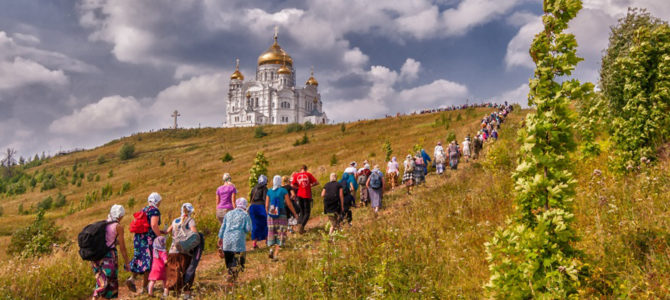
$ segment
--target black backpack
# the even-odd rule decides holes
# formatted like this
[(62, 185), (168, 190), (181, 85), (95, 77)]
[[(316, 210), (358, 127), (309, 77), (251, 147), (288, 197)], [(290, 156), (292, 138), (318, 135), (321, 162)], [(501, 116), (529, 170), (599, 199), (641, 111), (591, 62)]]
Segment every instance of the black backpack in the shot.
[(106, 226), (115, 222), (100, 221), (88, 225), (80, 232), (78, 236), (79, 254), (83, 260), (90, 261), (97, 261), (103, 258), (111, 248), (107, 246), (106, 239)]

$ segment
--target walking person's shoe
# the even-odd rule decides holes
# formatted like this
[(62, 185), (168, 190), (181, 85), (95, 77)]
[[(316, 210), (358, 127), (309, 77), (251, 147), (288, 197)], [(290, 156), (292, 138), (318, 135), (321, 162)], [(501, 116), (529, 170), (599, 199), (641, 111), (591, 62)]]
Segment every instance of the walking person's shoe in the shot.
[(131, 292), (135, 293), (137, 291), (136, 286), (133, 279), (132, 278), (128, 278), (125, 283), (127, 287)]
[(274, 259), (274, 248), (271, 248), (269, 252), (269, 257), (270, 259)]

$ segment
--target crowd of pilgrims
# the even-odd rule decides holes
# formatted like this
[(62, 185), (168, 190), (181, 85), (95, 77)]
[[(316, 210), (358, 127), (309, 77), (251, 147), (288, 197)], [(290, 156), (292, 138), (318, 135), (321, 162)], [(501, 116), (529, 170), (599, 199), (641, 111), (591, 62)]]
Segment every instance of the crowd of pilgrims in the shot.
[[(161, 196), (155, 192), (148, 195), (147, 206), (134, 214), (128, 230), (133, 234), (133, 257), (129, 258), (124, 240), (124, 228), (120, 223), (126, 214), (122, 205), (112, 205), (103, 232), (106, 251), (102, 259), (91, 261), (96, 281), (93, 298), (116, 298), (118, 294), (118, 246), (123, 262), (123, 268), (133, 274), (124, 282), (129, 290), (137, 295), (146, 294), (153, 295), (156, 281), (162, 281), (163, 297), (167, 297), (171, 291), (177, 295), (189, 300), (197, 266), (204, 251), (204, 236), (198, 232), (194, 215), (195, 208), (189, 203), (184, 203), (180, 210), (180, 216), (161, 229)], [(216, 216), (221, 225), (218, 234), (218, 254), (224, 261), (227, 269), (226, 282), (232, 285), (244, 269), (247, 237), (250, 232), (253, 249), (260, 248), (259, 242), (266, 241), (269, 260), (276, 261), (289, 233), (304, 234), (311, 213), (313, 200), (312, 189), (320, 184), (304, 164), (299, 171), (289, 176), (274, 175), (269, 185), (266, 175), (259, 176), (257, 185), (252, 188), (250, 200), (240, 197), (230, 175), (226, 173), (222, 176), (223, 184), (216, 189)], [(323, 199), (324, 213), (328, 218), (329, 234), (352, 222), (352, 207), (371, 207), (376, 217), (382, 205), (384, 191), (402, 188), (410, 195), (413, 188), (424, 183), (430, 169), (434, 168), (437, 175), (443, 174), (446, 167), (457, 169), (460, 160), (477, 159), (486, 141), (498, 139), (497, 131), (514, 107), (506, 105), (487, 105), (496, 108), (493, 112), (483, 117), (480, 130), (473, 137), (467, 136), (460, 144), (454, 140), (444, 145), (438, 141), (431, 156), (423, 149), (414, 154), (408, 154), (401, 165), (395, 156), (386, 165), (385, 174), (378, 165), (372, 166), (365, 160), (360, 168), (356, 162), (350, 162), (339, 179), (336, 173), (332, 173), (320, 192)], [(166, 244), (166, 235), (171, 235), (173, 241), (168, 249)], [(146, 226), (146, 231), (141, 230), (142, 223)]]

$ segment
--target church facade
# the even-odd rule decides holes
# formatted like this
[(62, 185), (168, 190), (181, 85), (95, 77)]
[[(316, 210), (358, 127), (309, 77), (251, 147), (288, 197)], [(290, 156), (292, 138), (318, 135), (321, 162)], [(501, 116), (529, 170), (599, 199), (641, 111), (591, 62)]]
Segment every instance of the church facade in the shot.
[(259, 56), (258, 63), (254, 80), (247, 80), (239, 70), (239, 59), (237, 63), (235, 72), (231, 75), (226, 108), (227, 114), (224, 127), (240, 127), (275, 124), (304, 123), (309, 121), (314, 124), (328, 124), (328, 119), (322, 107), (321, 97), (318, 91), (318, 83), (312, 74), (303, 87), (296, 87), (296, 78), (292, 58), (278, 44), (276, 31), (274, 41), (270, 48)]

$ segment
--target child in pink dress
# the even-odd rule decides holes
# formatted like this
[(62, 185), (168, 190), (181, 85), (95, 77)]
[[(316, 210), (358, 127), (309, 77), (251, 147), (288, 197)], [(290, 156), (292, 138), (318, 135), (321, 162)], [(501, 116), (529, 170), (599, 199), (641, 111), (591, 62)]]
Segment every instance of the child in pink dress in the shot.
[[(161, 236), (156, 238), (153, 242), (153, 256), (151, 270), (149, 275), (148, 294), (151, 295), (153, 294), (153, 288), (156, 281), (161, 280), (165, 287), (166, 273), (165, 265), (167, 261), (166, 242), (166, 238), (163, 236)], [(168, 291), (165, 289), (164, 293)]]

